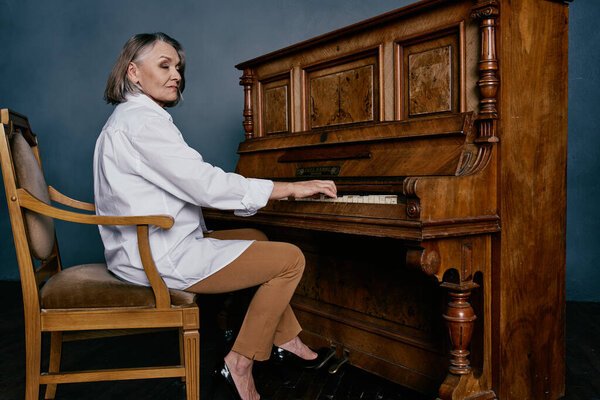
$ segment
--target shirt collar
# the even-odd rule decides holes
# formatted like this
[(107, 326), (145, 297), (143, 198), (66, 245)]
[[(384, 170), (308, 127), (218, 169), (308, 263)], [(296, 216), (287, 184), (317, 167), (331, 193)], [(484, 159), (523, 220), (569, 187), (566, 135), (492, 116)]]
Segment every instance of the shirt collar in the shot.
[(153, 109), (166, 118), (171, 122), (173, 122), (172, 116), (163, 108), (161, 107), (153, 100), (144, 93), (132, 94), (129, 93), (125, 95), (127, 102), (131, 102), (135, 103), (142, 104)]

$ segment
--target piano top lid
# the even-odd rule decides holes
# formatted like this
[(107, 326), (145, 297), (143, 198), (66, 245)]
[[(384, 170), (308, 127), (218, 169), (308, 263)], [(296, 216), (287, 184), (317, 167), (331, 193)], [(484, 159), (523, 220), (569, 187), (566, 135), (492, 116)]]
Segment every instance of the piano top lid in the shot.
[(240, 63), (235, 66), (237, 69), (242, 70), (282, 56), (301, 51), (301, 50), (345, 36), (409, 15), (434, 6), (438, 4), (447, 4), (449, 0), (422, 0), (417, 2), (395, 10), (356, 23), (313, 38), (269, 53)]
[[(406, 6), (356, 23), (324, 34), (289, 46), (249, 60), (240, 63), (235, 66), (237, 69), (242, 70), (282, 56), (298, 52), (304, 49), (364, 30), (387, 22), (396, 19), (413, 14), (440, 4), (446, 4), (456, 0), (422, 0)], [(566, 4), (574, 1), (572, 0), (547, 0), (545, 1), (556, 2)], [(473, 0), (474, 5), (478, 2), (501, 1), (499, 0)]]

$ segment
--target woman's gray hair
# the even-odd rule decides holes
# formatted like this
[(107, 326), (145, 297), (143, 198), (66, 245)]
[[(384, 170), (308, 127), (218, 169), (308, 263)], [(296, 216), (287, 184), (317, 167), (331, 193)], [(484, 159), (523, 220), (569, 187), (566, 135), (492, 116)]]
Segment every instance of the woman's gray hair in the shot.
[(162, 32), (138, 34), (127, 41), (122, 50), (109, 76), (104, 94), (104, 98), (108, 104), (118, 104), (126, 101), (126, 95), (139, 93), (143, 92), (140, 86), (130, 81), (127, 76), (127, 72), (130, 62), (139, 63), (143, 58), (153, 47), (157, 41), (162, 41), (172, 46), (176, 51), (180, 59), (179, 69), (179, 73), (181, 77), (177, 99), (170, 103), (165, 104), (166, 107), (171, 107), (177, 104), (181, 99), (181, 94), (184, 90), (185, 86), (185, 54), (179, 42)]

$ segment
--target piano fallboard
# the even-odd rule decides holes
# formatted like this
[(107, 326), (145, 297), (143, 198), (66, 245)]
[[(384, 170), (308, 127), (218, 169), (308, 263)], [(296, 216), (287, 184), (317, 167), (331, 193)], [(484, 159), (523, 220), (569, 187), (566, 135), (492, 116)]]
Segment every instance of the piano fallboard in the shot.
[(409, 176), (451, 176), (457, 174), (461, 166), (465, 151), (473, 140), (472, 113), (459, 113), (450, 115), (422, 118), (409, 121), (381, 122), (373, 124), (358, 124), (342, 128), (334, 127), (282, 135), (273, 135), (246, 140), (239, 145), (238, 152), (240, 156), (236, 171), (246, 176), (279, 180), (295, 179), (380, 177), (390, 179)]

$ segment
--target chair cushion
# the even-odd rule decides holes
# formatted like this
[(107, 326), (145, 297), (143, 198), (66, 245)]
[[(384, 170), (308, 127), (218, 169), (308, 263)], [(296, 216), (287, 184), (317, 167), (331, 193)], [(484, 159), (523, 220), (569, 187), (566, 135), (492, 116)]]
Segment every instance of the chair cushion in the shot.
[[(28, 143), (21, 134), (15, 134), (11, 139), (11, 146), (13, 159), (18, 185), (28, 191), (34, 196), (47, 204), (50, 204), (50, 199), (45, 179), (43, 173), (35, 155)], [(34, 256), (38, 259), (43, 260), (49, 257), (53, 249), (55, 237), (53, 219), (49, 217), (26, 210), (24, 214), (26, 229), (30, 248)]]
[[(120, 307), (155, 306), (155, 301), (153, 292), (150, 287), (133, 284), (120, 280), (108, 271), (106, 264), (85, 264), (64, 269), (49, 279), (40, 290), (40, 300), (42, 309), (87, 308)], [(195, 304), (196, 294), (179, 290), (169, 289), (172, 306), (181, 306)]]

